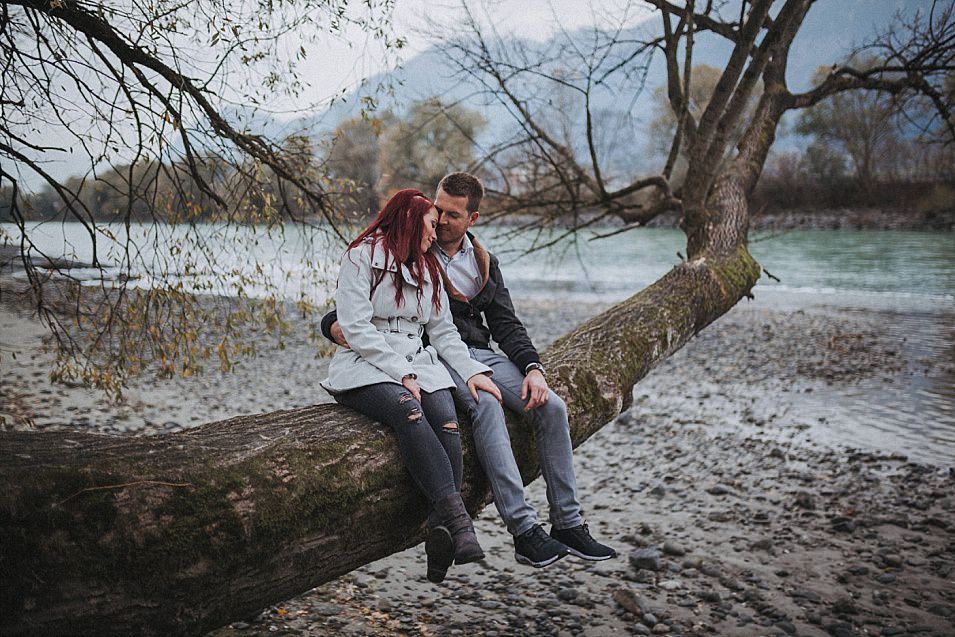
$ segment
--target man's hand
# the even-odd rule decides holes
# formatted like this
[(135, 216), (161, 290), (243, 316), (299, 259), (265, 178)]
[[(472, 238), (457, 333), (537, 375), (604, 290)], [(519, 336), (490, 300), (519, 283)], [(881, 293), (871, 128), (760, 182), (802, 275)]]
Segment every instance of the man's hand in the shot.
[(479, 402), (478, 390), (484, 391), (492, 395), (500, 404), (502, 401), (500, 390), (490, 377), (482, 373), (478, 373), (467, 380), (467, 385), (470, 392), (475, 401)]
[(529, 399), (524, 408), (525, 413), (547, 402), (549, 397), (548, 385), (542, 372), (537, 369), (532, 369), (526, 375), (522, 385), (521, 396), (522, 400)]
[(349, 348), (349, 346), (338, 321), (335, 321), (330, 328), (330, 332), (333, 339), (337, 344), (345, 348)]

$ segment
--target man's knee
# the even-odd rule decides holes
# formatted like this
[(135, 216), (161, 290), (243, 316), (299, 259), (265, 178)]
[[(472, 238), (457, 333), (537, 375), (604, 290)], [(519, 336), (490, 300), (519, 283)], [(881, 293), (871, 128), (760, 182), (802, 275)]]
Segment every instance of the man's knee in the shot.
[(468, 407), (474, 429), (486, 429), (499, 426), (506, 427), (503, 408), (492, 395), (484, 394), (479, 402), (473, 402)]
[(569, 429), (567, 410), (566, 405), (562, 399), (550, 389), (547, 402), (536, 408), (539, 417), (544, 424), (553, 427), (560, 427)]

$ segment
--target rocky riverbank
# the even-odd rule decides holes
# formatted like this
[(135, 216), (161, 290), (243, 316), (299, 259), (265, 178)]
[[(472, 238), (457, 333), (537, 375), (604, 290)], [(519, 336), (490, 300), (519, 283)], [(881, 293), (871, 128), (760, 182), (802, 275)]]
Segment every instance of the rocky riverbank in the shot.
[[(753, 207), (750, 217), (750, 229), (759, 231), (806, 230), (894, 230), (917, 231), (955, 231), (955, 209), (941, 210), (900, 210), (877, 208), (792, 209), (759, 210)], [(648, 223), (647, 227), (677, 227), (678, 215), (674, 213), (662, 215)]]
[[(823, 428), (851, 429), (855, 422), (820, 422), (849, 392), (862, 385), (894, 387), (913, 378), (942, 378), (955, 373), (955, 363), (945, 357), (916, 359), (887, 327), (896, 317), (821, 309), (786, 309), (759, 302), (740, 304), (636, 386), (634, 406), (575, 451), (579, 489), (593, 533), (619, 549), (619, 558), (595, 564), (568, 558), (540, 571), (515, 563), (512, 545), (492, 506), (481, 513), (475, 525), (488, 555), (486, 562), (453, 569), (440, 587), (425, 581), (423, 547), (396, 554), (212, 634), (216, 637), (256, 635), (601, 635), (624, 634), (717, 635), (949, 635), (955, 633), (955, 480), (950, 465), (913, 462), (897, 451), (860, 450), (819, 442)], [(83, 388), (50, 384), (46, 377), (51, 355), (39, 349), (44, 332), (8, 293), (0, 301), (0, 348), (3, 427), (82, 429), (122, 435), (160, 433), (232, 415), (299, 406), (328, 399), (317, 386), (326, 366), (301, 324), (284, 349), (243, 362), (232, 375), (211, 371), (195, 379), (141, 377), (118, 405)], [(535, 340), (542, 346), (603, 307), (515, 300)], [(530, 500), (546, 518), (545, 487), (539, 479), (529, 487)]]

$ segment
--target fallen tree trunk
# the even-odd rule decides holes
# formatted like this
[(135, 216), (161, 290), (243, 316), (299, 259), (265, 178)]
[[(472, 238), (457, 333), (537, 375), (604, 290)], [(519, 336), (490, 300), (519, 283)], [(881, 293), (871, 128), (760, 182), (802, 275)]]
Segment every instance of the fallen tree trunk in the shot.
[[(422, 540), (426, 507), (404, 469), (393, 440), (382, 426), (338, 405), (318, 406), (231, 419), (164, 436), (118, 438), (77, 433), (1, 433), (0, 564), (2, 571), (0, 630), (3, 634), (137, 634), (150, 635), (199, 634), (257, 611)], [(700, 257), (676, 267), (650, 287), (587, 322), (552, 345), (543, 355), (552, 387), (567, 401), (575, 447), (629, 406), (633, 386), (643, 375), (748, 294), (760, 274), (760, 268), (743, 246), (720, 257)], [(474, 512), (490, 501), (490, 490), (466, 439), (466, 502)], [(529, 427), (512, 426), (512, 442), (526, 483), (540, 474)]]

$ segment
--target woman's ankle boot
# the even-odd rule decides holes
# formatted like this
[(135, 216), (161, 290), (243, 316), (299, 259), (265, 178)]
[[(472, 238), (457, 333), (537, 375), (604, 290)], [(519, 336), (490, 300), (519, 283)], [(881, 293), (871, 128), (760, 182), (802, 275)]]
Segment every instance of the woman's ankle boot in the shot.
[(439, 583), (443, 581), (450, 566), (454, 559), (454, 546), (451, 534), (448, 528), (444, 526), (438, 525), (431, 528), (425, 542), (425, 547), (427, 558), (427, 578), (430, 582)]
[(485, 557), (474, 531), (472, 521), (459, 494), (454, 494), (435, 504), (435, 508), (440, 518), (441, 522), (451, 534), (454, 550), (454, 561), (458, 564), (464, 564), (481, 560)]

